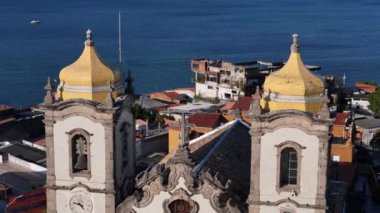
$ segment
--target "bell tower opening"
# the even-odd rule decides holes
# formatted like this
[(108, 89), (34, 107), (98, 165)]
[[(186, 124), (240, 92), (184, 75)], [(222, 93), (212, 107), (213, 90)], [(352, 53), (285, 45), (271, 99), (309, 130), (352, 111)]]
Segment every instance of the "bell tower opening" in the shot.
[(75, 135), (72, 139), (71, 144), (72, 142), (72, 163), (73, 173), (75, 173), (88, 170), (88, 143), (83, 135)]

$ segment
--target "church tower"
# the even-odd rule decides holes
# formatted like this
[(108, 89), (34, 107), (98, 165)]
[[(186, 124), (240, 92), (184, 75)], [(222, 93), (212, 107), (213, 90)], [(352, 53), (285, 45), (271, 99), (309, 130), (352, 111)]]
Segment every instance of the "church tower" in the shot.
[(115, 212), (115, 207), (131, 193), (134, 184), (135, 170), (135, 126), (132, 111), (133, 98), (125, 93), (124, 83), (120, 73), (106, 65), (97, 54), (92, 37), (92, 32), (88, 30), (83, 52), (79, 58), (72, 64), (62, 69), (59, 75), (61, 80), (54, 98), (50, 79), (45, 87), (46, 95), (43, 103), (39, 105), (39, 109), (45, 113), (45, 123), (47, 154), (47, 212), (82, 212), (86, 213), (93, 212)]
[(250, 213), (298, 213), (325, 212), (327, 208), (326, 203), (326, 177), (328, 149), (328, 132), (330, 123), (329, 114), (326, 103), (326, 98), (323, 94), (324, 90), (324, 83), (304, 66), (300, 54), (298, 35), (293, 35), (293, 42), (289, 59), (282, 68), (267, 77), (263, 86), (262, 98), (258, 92), (253, 96), (253, 100), (248, 115), (254, 120), (250, 131), (251, 137), (251, 177), (250, 194), (248, 201)]

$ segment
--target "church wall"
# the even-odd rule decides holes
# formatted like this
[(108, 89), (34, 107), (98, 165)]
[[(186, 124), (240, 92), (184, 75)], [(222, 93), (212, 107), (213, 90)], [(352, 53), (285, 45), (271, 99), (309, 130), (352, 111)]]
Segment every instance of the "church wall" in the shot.
[[(301, 204), (307, 204), (314, 205), (317, 192), (318, 164), (319, 144), (318, 136), (310, 135), (298, 129), (292, 128), (281, 128), (271, 133), (267, 133), (262, 136), (261, 144), (260, 175), (260, 201), (268, 201), (275, 202), (279, 200), (290, 198)], [(287, 141), (293, 141), (306, 148), (302, 149), (301, 167), (300, 176), (300, 193), (296, 196), (292, 196), (292, 192), (277, 192), (276, 188), (277, 182), (277, 171), (280, 169), (278, 168), (277, 147), (275, 146)]]
[[(94, 122), (87, 118), (79, 116), (73, 116), (61, 121), (57, 121), (54, 125), (54, 149), (56, 185), (65, 185), (67, 186), (78, 182), (79, 181), (93, 188), (106, 188), (104, 183), (106, 178), (105, 170), (105, 161), (106, 157), (104, 152), (105, 148), (105, 131), (103, 126), (99, 123)], [(90, 138), (90, 157), (91, 178), (83, 177), (76, 177), (72, 178), (70, 175), (70, 160), (69, 137), (67, 133), (76, 128), (83, 129), (89, 133), (93, 134)]]
[(150, 213), (154, 212), (157, 213), (164, 212), (162, 203), (163, 205), (164, 200), (168, 199), (172, 196), (167, 192), (165, 192), (161, 191), (158, 195), (155, 196), (153, 200), (148, 206), (141, 208), (133, 207), (136, 213)]
[[(285, 210), (289, 209), (290, 211), (292, 208), (296, 213), (314, 213), (318, 212), (314, 209), (300, 208), (295, 208), (295, 207), (290, 205), (270, 206), (266, 206), (262, 205), (261, 207), (260, 205), (260, 212), (271, 213), (279, 213), (282, 211), (280, 210)], [(298, 209), (296, 210), (293, 209)]]

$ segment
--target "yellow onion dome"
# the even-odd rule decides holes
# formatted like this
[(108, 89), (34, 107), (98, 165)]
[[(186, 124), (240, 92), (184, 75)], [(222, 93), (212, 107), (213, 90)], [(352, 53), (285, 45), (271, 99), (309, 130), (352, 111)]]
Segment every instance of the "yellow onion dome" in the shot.
[(315, 113), (319, 112), (322, 98), (321, 94), (324, 92), (324, 84), (322, 80), (308, 70), (305, 66), (300, 55), (300, 49), (298, 41), (298, 34), (293, 34), (293, 43), (291, 47), (291, 53), (287, 62), (281, 69), (269, 75), (266, 79), (263, 86), (264, 94), (263, 98), (261, 102), (262, 107), (270, 111), (282, 109), (295, 109)]
[(113, 70), (108, 66), (102, 60), (98, 55), (95, 48), (95, 44), (92, 40), (92, 34), (91, 30), (87, 30), (87, 39), (84, 44), (84, 50), (78, 59), (70, 65), (63, 68), (59, 74), (60, 82), (59, 88), (61, 92), (59, 95), (63, 100), (76, 99), (85, 99), (101, 103), (104, 103), (106, 97), (112, 88), (112, 94), (114, 98), (124, 93), (123, 80), (119, 71)]

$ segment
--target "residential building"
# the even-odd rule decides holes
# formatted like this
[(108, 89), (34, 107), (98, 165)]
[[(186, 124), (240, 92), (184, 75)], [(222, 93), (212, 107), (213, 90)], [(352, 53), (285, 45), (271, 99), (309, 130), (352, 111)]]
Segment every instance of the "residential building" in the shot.
[[(361, 110), (367, 112), (367, 114), (372, 114), (372, 113), (369, 108), (368, 108), (370, 104), (369, 105), (368, 94), (355, 92), (351, 97), (351, 105), (355, 111)], [(362, 112), (361, 114), (363, 114)]]
[(196, 95), (200, 97), (210, 99), (231, 100), (238, 96), (242, 96), (251, 94), (256, 85), (262, 85), (266, 75), (282, 66), (282, 63), (275, 63), (258, 61), (254, 61), (242, 63), (232, 63), (220, 60), (201, 59), (191, 60), (191, 70), (195, 73), (195, 77), (193, 80), (196, 86)]
[[(285, 62), (275, 62), (253, 61), (238, 63), (233, 63), (221, 60), (201, 59), (195, 59), (191, 61), (191, 70), (196, 74), (192, 81), (196, 84), (196, 89), (195, 93), (198, 98), (208, 99), (231, 100), (236, 100), (236, 96), (248, 96), (253, 94), (257, 85), (262, 86), (266, 76), (282, 67)], [(320, 66), (306, 65), (308, 69), (313, 71), (320, 70)]]
[(370, 143), (372, 139), (372, 138), (379, 134), (380, 134), (380, 119), (372, 118), (365, 118), (367, 119), (362, 119), (356, 120), (357, 131), (361, 133), (361, 143), (366, 146), (369, 147), (370, 147)]

